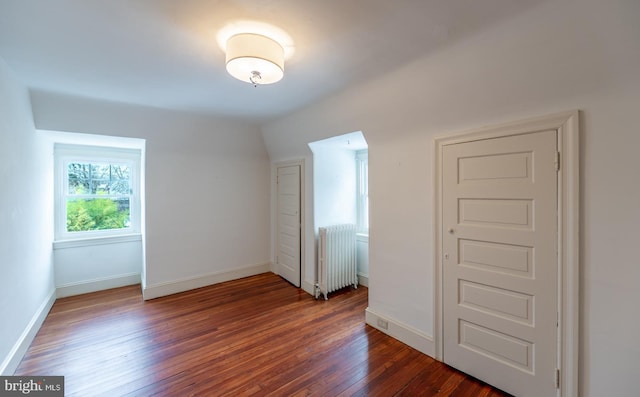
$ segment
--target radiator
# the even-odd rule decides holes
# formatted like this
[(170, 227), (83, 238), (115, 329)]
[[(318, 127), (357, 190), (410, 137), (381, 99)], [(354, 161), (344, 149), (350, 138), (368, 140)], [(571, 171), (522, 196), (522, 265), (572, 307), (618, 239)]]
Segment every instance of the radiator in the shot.
[(351, 285), (357, 288), (358, 282), (357, 271), (356, 238), (356, 226), (352, 224), (344, 224), (319, 228), (319, 238), (318, 249), (319, 253), (318, 270), (318, 282), (316, 286), (315, 294), (316, 300), (322, 293), (326, 301), (329, 293)]

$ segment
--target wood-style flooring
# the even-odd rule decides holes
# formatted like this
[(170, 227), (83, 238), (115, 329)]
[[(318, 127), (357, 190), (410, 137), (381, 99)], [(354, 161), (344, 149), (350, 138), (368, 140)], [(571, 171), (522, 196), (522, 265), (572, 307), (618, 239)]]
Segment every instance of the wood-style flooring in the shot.
[(67, 396), (314, 396), (502, 396), (506, 395), (415, 350), (365, 324), (364, 312), (367, 305), (367, 288), (349, 289), (331, 294), (329, 301), (317, 300), (273, 274), (268, 273), (144, 302), (138, 285), (57, 300), (15, 374), (20, 375), (64, 375)]

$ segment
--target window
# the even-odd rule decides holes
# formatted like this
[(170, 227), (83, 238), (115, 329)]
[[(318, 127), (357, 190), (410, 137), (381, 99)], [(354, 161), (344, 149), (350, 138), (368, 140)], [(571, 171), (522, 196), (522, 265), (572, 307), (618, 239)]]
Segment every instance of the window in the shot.
[(369, 222), (368, 218), (369, 210), (368, 185), (368, 150), (361, 150), (356, 152), (357, 187), (356, 191), (357, 197), (357, 227), (359, 233), (368, 235), (369, 231)]
[(67, 240), (115, 236), (140, 232), (139, 171), (140, 165), (140, 150), (88, 146), (55, 144), (56, 196), (56, 240)]

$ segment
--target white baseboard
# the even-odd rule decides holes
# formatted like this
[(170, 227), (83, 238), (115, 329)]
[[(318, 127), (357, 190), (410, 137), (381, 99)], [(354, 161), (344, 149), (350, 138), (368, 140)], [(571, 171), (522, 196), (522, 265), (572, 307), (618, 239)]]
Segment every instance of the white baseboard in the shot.
[(9, 376), (13, 375), (48, 314), (56, 299), (56, 290), (54, 289), (45, 300), (38, 309), (16, 343), (0, 366), (0, 376)]
[(358, 274), (358, 284), (364, 286), (368, 288), (369, 286), (369, 280), (368, 275), (366, 275)]
[(271, 267), (270, 263), (263, 263), (265, 264), (252, 265), (240, 268), (220, 271), (205, 275), (187, 278), (179, 280), (156, 284), (148, 285), (143, 290), (143, 296), (144, 300), (148, 300), (215, 284), (228, 281), (264, 273), (269, 272)]
[[(368, 307), (366, 310), (366, 323), (371, 326), (392, 337), (427, 355), (431, 357), (435, 357), (435, 344), (432, 336), (426, 334), (398, 321), (383, 316), (375, 312)], [(387, 327), (383, 328), (386, 322)]]
[(60, 298), (77, 295), (126, 286), (130, 285), (141, 284), (141, 275), (138, 273), (131, 273), (109, 277), (108, 277), (73, 283), (68, 284), (57, 287), (57, 297)]
[(302, 289), (309, 294), (313, 296), (315, 295), (315, 288), (314, 284), (309, 282), (305, 280), (303, 280), (301, 286)]

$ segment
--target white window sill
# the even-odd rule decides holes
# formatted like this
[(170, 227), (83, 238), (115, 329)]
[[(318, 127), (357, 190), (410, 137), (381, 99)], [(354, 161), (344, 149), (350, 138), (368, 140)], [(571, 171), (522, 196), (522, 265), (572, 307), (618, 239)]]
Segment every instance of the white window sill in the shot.
[(100, 237), (84, 238), (69, 240), (61, 240), (53, 242), (53, 250), (61, 249), (83, 247), (108, 244), (114, 244), (130, 242), (141, 241), (142, 239), (141, 234), (137, 233), (138, 234), (131, 234)]
[(360, 233), (356, 233), (356, 240), (359, 241), (364, 242), (368, 242), (369, 240), (369, 236), (368, 234)]

